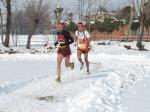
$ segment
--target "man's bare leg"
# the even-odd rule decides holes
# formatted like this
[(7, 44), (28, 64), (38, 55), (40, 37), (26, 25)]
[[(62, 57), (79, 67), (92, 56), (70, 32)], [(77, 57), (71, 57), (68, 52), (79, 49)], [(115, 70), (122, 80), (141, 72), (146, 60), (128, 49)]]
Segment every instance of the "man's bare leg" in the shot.
[(90, 72), (89, 67), (89, 62), (88, 57), (88, 53), (86, 53), (84, 54), (84, 58), (86, 65), (88, 74)]
[(60, 82), (61, 80), (61, 64), (63, 59), (63, 55), (59, 54), (58, 53), (57, 60), (57, 71), (56, 76), (57, 74), (56, 81)]
[(71, 63), (70, 60), (70, 56), (71, 55), (65, 57), (65, 66), (67, 67), (71, 67), (72, 71), (74, 68), (74, 63)]
[(77, 55), (78, 61), (79, 61), (81, 65), (80, 70), (82, 70), (84, 65), (84, 62), (82, 60), (82, 56), (81, 58), (82, 52), (79, 50), (77, 50)]

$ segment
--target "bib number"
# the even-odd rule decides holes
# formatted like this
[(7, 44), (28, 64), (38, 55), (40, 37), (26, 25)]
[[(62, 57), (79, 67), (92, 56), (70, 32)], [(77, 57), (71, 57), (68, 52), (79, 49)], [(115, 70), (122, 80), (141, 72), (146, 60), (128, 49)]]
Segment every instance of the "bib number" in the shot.
[(82, 40), (84, 41), (80, 41), (78, 44), (78, 49), (83, 52), (88, 52), (89, 50), (88, 46), (90, 45), (88, 44), (87, 40)]

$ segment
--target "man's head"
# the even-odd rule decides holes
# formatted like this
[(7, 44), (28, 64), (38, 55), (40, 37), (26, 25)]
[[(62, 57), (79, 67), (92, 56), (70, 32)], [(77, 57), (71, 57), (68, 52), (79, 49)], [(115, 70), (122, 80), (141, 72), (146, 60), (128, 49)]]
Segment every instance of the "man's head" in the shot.
[(64, 23), (58, 23), (57, 26), (57, 30), (60, 31), (64, 30)]
[(78, 22), (77, 27), (79, 31), (84, 31), (85, 29), (85, 25), (83, 23), (79, 23)]

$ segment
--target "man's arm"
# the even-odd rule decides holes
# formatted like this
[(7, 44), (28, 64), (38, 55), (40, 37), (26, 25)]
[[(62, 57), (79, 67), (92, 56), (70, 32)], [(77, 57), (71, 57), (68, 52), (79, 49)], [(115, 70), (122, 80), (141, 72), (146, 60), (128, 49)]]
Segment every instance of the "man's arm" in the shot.
[(58, 37), (56, 37), (56, 41), (54, 43), (55, 48), (58, 44)]
[(75, 43), (74, 42), (74, 40), (71, 35), (70, 32), (66, 32), (68, 33), (69, 40), (69, 44)]
[(89, 43), (92, 41), (91, 35), (90, 35), (88, 31), (87, 32), (86, 30), (85, 35)]
[(77, 34), (77, 30), (75, 33), (75, 47), (77, 44), (78, 39)]
[(58, 41), (54, 43), (55, 47), (58, 45)]

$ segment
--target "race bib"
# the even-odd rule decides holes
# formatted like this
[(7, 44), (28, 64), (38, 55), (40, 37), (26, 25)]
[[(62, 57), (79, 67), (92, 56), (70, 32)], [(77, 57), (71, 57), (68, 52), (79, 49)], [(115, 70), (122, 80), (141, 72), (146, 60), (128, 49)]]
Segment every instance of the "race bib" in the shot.
[(89, 50), (88, 47), (89, 44), (88, 43), (86, 40), (82, 40), (84, 41), (79, 41), (78, 44), (78, 49), (84, 52), (87, 52)]

